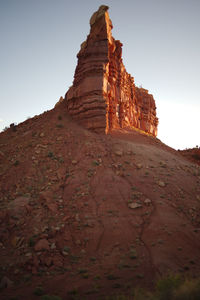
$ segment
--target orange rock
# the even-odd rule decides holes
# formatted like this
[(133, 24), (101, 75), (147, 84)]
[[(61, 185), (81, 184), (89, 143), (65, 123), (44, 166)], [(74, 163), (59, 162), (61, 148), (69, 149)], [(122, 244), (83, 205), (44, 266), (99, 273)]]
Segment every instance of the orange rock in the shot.
[(69, 114), (82, 125), (97, 132), (107, 132), (115, 128), (134, 127), (154, 136), (157, 136), (157, 130), (158, 120), (156, 116), (156, 110), (155, 101), (152, 95), (148, 94), (148, 91), (142, 88), (137, 88), (134, 83), (134, 79), (131, 75), (127, 73), (122, 60), (122, 43), (112, 37), (112, 23), (109, 17), (107, 6), (102, 5), (97, 12), (93, 14), (90, 20), (90, 33), (85, 42), (81, 43), (81, 48), (78, 54), (78, 64), (75, 71), (73, 85), (68, 91), (65, 96), (65, 100)]

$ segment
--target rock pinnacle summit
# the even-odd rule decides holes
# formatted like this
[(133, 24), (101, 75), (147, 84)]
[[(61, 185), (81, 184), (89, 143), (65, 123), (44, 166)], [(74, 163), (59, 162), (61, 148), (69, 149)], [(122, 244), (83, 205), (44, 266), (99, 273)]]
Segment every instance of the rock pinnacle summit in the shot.
[(134, 79), (126, 70), (122, 58), (122, 44), (119, 40), (115, 40), (112, 35), (112, 30), (113, 26), (108, 13), (109, 6), (101, 5), (97, 11), (92, 16), (90, 20), (90, 32), (86, 39), (81, 45), (81, 49), (77, 55), (78, 59), (78, 63), (75, 72), (73, 84), (69, 89), (65, 96), (65, 101), (69, 114), (83, 126), (96, 132), (103, 132), (107, 133), (113, 129), (124, 128), (130, 127), (137, 128), (153, 136), (157, 135), (158, 118), (156, 116), (156, 107), (154, 98), (146, 89), (136, 87), (134, 83)]

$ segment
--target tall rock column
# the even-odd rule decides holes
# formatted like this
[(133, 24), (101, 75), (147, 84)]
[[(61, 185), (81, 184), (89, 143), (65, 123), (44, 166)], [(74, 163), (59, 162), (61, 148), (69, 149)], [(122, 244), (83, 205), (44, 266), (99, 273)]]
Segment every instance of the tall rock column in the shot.
[(90, 20), (90, 32), (85, 42), (81, 43), (81, 48), (78, 54), (78, 63), (75, 72), (73, 84), (65, 95), (65, 100), (69, 114), (82, 125), (97, 132), (107, 132), (115, 128), (135, 127), (156, 137), (157, 131), (158, 120), (156, 116), (156, 110), (155, 101), (152, 95), (149, 95), (147, 90), (135, 87), (134, 79), (131, 75), (127, 73), (122, 60), (122, 43), (112, 37), (112, 23), (109, 17), (108, 10), (108, 6), (99, 6), (99, 10), (93, 14)]
[(108, 56), (109, 38), (111, 40), (111, 29), (112, 25), (107, 11), (108, 7), (106, 6), (101, 6), (97, 12), (91, 17), (90, 23), (91, 29), (86, 41), (82, 43), (81, 48), (77, 56), (78, 58), (78, 64), (75, 71), (73, 86), (68, 91), (65, 97), (67, 104), (67, 109), (74, 119), (87, 128), (99, 132), (106, 132), (107, 116), (107, 105), (104, 94), (104, 74), (106, 70), (108, 62)]

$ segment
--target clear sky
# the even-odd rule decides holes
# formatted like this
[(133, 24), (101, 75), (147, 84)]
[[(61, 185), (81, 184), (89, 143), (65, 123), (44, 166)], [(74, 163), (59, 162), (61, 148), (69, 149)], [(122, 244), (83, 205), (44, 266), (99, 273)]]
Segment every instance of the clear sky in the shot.
[(123, 42), (123, 60), (128, 73), (134, 76), (136, 85), (141, 85), (154, 95), (159, 119), (158, 136), (163, 142), (176, 149), (183, 149), (200, 145), (200, 7), (200, 0), (108, 0), (104, 2), (97, 0), (0, 0), (0, 130), (14, 122), (18, 123), (52, 108), (61, 96), (65, 94), (72, 82), (77, 60), (76, 56), (89, 31), (89, 20), (93, 12), (97, 10), (100, 5), (104, 4), (110, 7), (109, 12), (113, 25), (113, 37)]

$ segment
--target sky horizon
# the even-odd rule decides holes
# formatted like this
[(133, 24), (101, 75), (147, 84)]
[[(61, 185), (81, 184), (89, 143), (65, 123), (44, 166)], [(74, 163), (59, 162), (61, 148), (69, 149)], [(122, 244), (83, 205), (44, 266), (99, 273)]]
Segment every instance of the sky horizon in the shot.
[(159, 121), (157, 137), (164, 143), (176, 149), (182, 149), (200, 146), (199, 132), (200, 128), (200, 97), (198, 88), (200, 80), (200, 20), (199, 16), (200, 8), (200, 0), (168, 0), (167, 2), (160, 0), (123, 1), (115, 0), (100, 1), (96, 0), (75, 0), (71, 3), (65, 0), (57, 2), (52, 0), (34, 1), (28, 0), (8, 1), (0, 0), (0, 27), (1, 39), (0, 62), (1, 67), (0, 78), (1, 85), (0, 94), (0, 131), (11, 123), (19, 123), (24, 121), (29, 117), (40, 114), (53, 108), (60, 96), (64, 96), (68, 89), (72, 85), (74, 73), (77, 62), (76, 56), (82, 43), (89, 33), (89, 19), (102, 3), (109, 6), (109, 14), (113, 24), (112, 34), (115, 39), (119, 39), (123, 44), (122, 58), (127, 71), (133, 76), (137, 87), (141, 85), (153, 95), (156, 103)]

